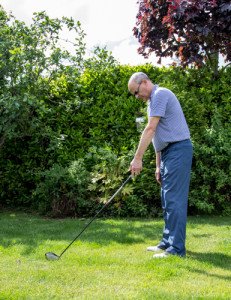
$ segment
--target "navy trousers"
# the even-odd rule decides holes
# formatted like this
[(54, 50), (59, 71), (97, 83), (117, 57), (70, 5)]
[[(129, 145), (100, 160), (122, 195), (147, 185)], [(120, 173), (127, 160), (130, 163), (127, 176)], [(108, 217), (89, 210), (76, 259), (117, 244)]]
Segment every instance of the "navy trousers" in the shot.
[(185, 140), (178, 142), (169, 144), (161, 153), (161, 162), (160, 166), (161, 172), (161, 199), (163, 211), (163, 215), (165, 224), (163, 232), (163, 237), (160, 246), (169, 253), (178, 255), (185, 256), (186, 252), (185, 244), (186, 236), (187, 209), (188, 205), (188, 197), (193, 150), (192, 144), (190, 140)]

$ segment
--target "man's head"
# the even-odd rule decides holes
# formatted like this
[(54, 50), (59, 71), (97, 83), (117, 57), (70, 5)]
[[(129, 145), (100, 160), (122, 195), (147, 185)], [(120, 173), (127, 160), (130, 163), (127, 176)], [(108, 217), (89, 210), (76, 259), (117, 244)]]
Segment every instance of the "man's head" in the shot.
[(128, 82), (128, 88), (131, 93), (137, 98), (139, 98), (145, 101), (149, 100), (152, 90), (154, 85), (146, 74), (142, 72), (135, 72), (130, 78)]

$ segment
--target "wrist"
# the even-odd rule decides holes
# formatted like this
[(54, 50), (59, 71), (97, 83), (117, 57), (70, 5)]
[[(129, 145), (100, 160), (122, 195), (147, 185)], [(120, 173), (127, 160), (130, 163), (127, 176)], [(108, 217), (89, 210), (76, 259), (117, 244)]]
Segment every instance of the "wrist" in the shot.
[(136, 153), (134, 157), (134, 158), (138, 160), (142, 160), (142, 158), (143, 156), (137, 153)]

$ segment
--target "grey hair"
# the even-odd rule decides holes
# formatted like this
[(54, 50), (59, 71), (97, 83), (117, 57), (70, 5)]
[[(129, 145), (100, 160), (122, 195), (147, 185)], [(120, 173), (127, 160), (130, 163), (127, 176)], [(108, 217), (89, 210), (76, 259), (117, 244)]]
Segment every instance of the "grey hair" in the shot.
[(142, 72), (137, 72), (133, 74), (130, 78), (128, 84), (129, 84), (134, 81), (135, 82), (138, 84), (139, 84), (143, 81), (141, 80), (150, 80), (148, 76), (144, 73)]

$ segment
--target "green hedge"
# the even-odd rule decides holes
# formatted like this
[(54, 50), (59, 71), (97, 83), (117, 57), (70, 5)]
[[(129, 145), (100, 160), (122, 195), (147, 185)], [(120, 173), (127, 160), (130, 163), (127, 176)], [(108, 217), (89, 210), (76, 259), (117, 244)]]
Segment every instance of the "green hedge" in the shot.
[[(154, 68), (150, 64), (138, 67), (120, 66), (115, 63), (102, 66), (96, 61), (89, 65), (81, 75), (73, 79), (66, 76), (61, 76), (50, 82), (42, 82), (47, 87), (39, 102), (31, 96), (17, 100), (24, 105), (20, 109), (9, 107), (8, 114), (14, 119), (13, 113), (17, 112), (20, 120), (26, 120), (25, 124), (27, 135), (20, 136), (19, 130), (14, 129), (14, 134), (6, 135), (4, 145), (1, 149), (0, 157), (1, 169), (0, 177), (1, 201), (4, 206), (33, 208), (44, 214), (55, 216), (80, 216), (93, 214), (121, 183), (126, 178), (129, 164), (139, 139), (140, 133), (136, 128), (135, 118), (146, 114), (145, 105), (127, 92), (127, 82), (132, 73), (139, 70), (147, 73), (155, 83), (171, 89), (178, 97), (181, 103), (189, 125), (194, 146), (194, 155), (189, 210), (190, 214), (207, 213), (230, 215), (230, 110), (231, 68), (221, 71), (217, 81), (212, 81), (210, 73), (205, 70), (182, 70), (178, 68)], [(105, 214), (124, 216), (152, 216), (161, 213), (159, 187), (154, 180), (155, 158), (151, 145), (144, 158), (144, 170), (141, 176), (135, 179), (105, 212)], [(1, 101), (2, 112), (7, 100), (2, 96)], [(75, 164), (75, 170), (71, 176), (69, 171)], [(14, 106), (16, 99), (12, 99)]]

